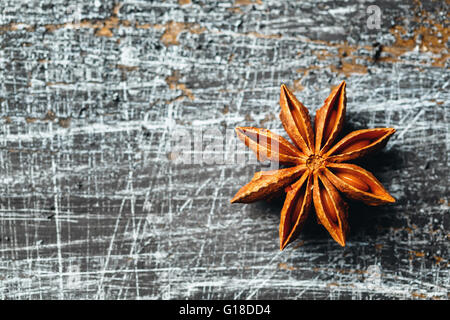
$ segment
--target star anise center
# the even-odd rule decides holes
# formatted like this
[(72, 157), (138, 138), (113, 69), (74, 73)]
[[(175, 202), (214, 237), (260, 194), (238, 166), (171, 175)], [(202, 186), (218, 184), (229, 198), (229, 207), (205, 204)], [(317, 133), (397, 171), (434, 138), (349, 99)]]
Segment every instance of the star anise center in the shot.
[(321, 156), (314, 154), (313, 154), (309, 156), (306, 162), (306, 165), (310, 171), (311, 173), (317, 172), (318, 169), (324, 166), (325, 159)]

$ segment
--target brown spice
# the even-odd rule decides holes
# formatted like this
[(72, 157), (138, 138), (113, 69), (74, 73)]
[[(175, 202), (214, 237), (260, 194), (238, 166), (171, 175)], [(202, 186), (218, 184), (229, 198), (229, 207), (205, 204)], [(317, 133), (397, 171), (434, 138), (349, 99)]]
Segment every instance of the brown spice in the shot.
[(323, 106), (316, 113), (314, 131), (307, 108), (289, 91), (285, 84), (281, 86), (280, 102), (281, 108), (280, 118), (285, 129), (294, 144), (266, 129), (247, 127), (236, 127), (237, 136), (255, 153), (259, 161), (269, 160), (295, 166), (285, 169), (257, 172), (249, 183), (240, 189), (230, 202), (247, 203), (267, 198), (281, 190), (286, 190), (286, 199), (281, 213), (280, 228), (280, 250), (284, 248), (297, 237), (304, 224), (313, 204), (318, 220), (328, 231), (335, 241), (344, 246), (349, 228), (347, 222), (347, 205), (340, 194), (344, 194), (348, 198), (361, 201), (372, 206), (395, 202), (395, 200), (371, 173), (356, 165), (343, 163), (369, 154), (383, 147), (396, 129), (390, 128), (382, 128), (358, 130), (349, 134), (333, 145), (343, 126), (346, 108), (346, 85), (344, 81), (335, 88), (324, 102)]

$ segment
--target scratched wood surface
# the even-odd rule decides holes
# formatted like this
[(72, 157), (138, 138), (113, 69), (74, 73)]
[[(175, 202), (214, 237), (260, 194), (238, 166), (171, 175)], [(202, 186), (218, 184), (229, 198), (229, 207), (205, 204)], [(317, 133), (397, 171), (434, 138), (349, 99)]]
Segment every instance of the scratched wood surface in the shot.
[[(449, 299), (449, 102), (448, 1), (312, 1), (282, 2), (277, 0), (197, 1), (141, 1), (2, 0), (0, 6), (0, 171), (0, 299)], [(346, 81), (348, 101), (345, 131), (377, 127), (395, 127), (397, 131), (383, 151), (364, 163), (397, 199), (397, 204), (374, 208), (351, 203), (350, 232), (345, 249), (339, 246), (312, 217), (299, 238), (281, 253), (278, 246), (278, 224), (282, 201), (230, 205), (229, 201), (237, 190), (268, 164), (259, 164), (247, 150), (244, 161), (233, 161), (242, 151), (233, 152), (234, 126), (266, 127), (287, 137), (278, 118), (280, 83), (286, 83), (314, 115), (330, 91), (339, 81)], [(379, 28), (373, 28), (367, 8), (376, 4), (382, 13)], [(187, 141), (173, 140), (180, 131)], [(191, 165), (178, 160), (191, 158)]]

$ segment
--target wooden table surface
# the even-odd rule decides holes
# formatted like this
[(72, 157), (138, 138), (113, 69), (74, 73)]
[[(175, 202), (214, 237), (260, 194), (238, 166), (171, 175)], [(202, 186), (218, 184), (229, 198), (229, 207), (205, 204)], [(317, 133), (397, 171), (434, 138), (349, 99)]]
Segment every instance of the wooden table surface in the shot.
[[(0, 172), (0, 299), (449, 299), (449, 82), (448, 1), (281, 1), (275, 0), (197, 1), (141, 1), (2, 0), (0, 7)], [(283, 251), (279, 251), (278, 228), (282, 200), (249, 204), (229, 204), (233, 194), (267, 164), (257, 163), (250, 151), (245, 151), (245, 161), (235, 161), (232, 144), (239, 144), (232, 130), (237, 126), (265, 127), (287, 137), (278, 118), (280, 85), (285, 82), (314, 115), (331, 90), (344, 79), (347, 83), (347, 104), (346, 131), (378, 127), (395, 127), (397, 131), (384, 150), (363, 163), (397, 200), (396, 204), (372, 208), (353, 202), (349, 213), (350, 232), (345, 249), (339, 246), (311, 216), (299, 238)], [(191, 164), (180, 162), (191, 158)]]

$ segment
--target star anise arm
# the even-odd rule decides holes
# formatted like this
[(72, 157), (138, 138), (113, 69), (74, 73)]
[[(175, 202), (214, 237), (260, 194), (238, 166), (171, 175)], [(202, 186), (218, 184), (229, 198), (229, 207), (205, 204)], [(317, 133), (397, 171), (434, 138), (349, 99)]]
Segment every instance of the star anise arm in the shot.
[(286, 197), (281, 214), (279, 230), (280, 238), (280, 250), (283, 250), (286, 246), (288, 244), (296, 238), (301, 230), (308, 216), (311, 207), (312, 197), (311, 189), (312, 183), (311, 175), (306, 171), (297, 182), (290, 186), (286, 187)]
[(235, 129), (239, 139), (245, 143), (256, 155), (259, 161), (269, 160), (285, 164), (292, 163), (294, 164), (305, 163), (307, 157), (288, 141), (284, 138), (266, 129), (250, 127), (238, 127)]
[(347, 205), (340, 196), (337, 190), (327, 178), (320, 173), (315, 173), (314, 175), (313, 198), (316, 214), (319, 221), (327, 230), (334, 240), (342, 246), (345, 246), (346, 235), (348, 231), (347, 214)]
[(341, 140), (332, 148), (326, 153), (327, 160), (330, 162), (342, 162), (360, 158), (366, 155), (382, 148), (385, 146), (389, 139), (396, 130), (392, 128), (376, 128), (374, 129), (370, 129), (358, 130), (350, 133)]
[(324, 102), (323, 106), (316, 112), (315, 123), (315, 153), (322, 156), (330, 147), (342, 129), (344, 121), (346, 108), (346, 84), (343, 80), (340, 85), (333, 90)]
[(395, 202), (395, 200), (385, 189), (382, 185), (373, 175), (373, 174), (362, 168), (354, 164), (336, 163), (329, 163), (323, 172), (329, 180), (333, 183), (335, 187), (349, 198), (361, 201), (368, 205), (375, 206)]
[(281, 85), (280, 98), (280, 107), (281, 105), (280, 119), (286, 132), (295, 144), (302, 152), (308, 156), (314, 152), (314, 135), (308, 110), (289, 90), (284, 84)]
[(257, 172), (249, 183), (242, 187), (236, 194), (230, 202), (233, 203), (239, 202), (240, 203), (248, 203), (263, 199), (281, 190), (303, 174), (307, 169), (305, 165), (299, 165), (294, 167), (277, 170)]

